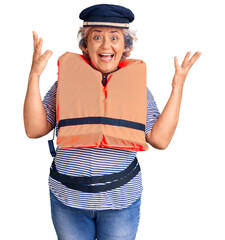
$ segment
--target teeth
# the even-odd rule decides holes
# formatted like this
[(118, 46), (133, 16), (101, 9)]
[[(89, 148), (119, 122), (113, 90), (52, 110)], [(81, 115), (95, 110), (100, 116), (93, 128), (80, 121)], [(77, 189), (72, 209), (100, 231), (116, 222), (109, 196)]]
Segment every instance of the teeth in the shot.
[(113, 54), (99, 54), (100, 57), (113, 57)]

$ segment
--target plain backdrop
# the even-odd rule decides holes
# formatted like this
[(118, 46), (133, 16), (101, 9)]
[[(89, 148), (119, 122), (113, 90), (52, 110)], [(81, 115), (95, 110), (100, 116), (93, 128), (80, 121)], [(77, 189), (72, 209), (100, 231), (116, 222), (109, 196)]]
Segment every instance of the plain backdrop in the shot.
[(40, 90), (43, 97), (57, 79), (57, 58), (66, 51), (79, 52), (77, 37), (77, 32), (82, 23), (78, 18), (80, 11), (91, 5), (101, 3), (111, 3), (123, 5), (129, 8), (134, 12), (136, 18), (130, 28), (136, 30), (138, 38), (131, 56), (133, 58), (143, 59), (147, 64), (148, 86), (154, 96), (160, 111), (162, 111), (170, 95), (172, 78), (174, 73), (174, 56), (178, 56), (180, 64), (187, 51), (201, 51), (202, 55), (192, 68), (186, 80), (181, 109), (179, 123), (172, 142), (166, 150), (161, 151), (150, 147), (149, 151), (138, 154), (142, 172), (144, 189), (141, 208), (141, 219), (136, 240), (216, 240), (225, 240), (225, 158), (224, 153), (225, 119), (224, 108), (225, 74), (224, 67), (225, 41), (224, 28), (225, 18), (223, 1), (191, 0), (128, 1), (122, 0), (107, 1), (87, 0), (44, 1), (18, 0), (0, 2), (0, 42), (0, 69), (1, 81), (0, 90), (1, 162), (0, 176), (1, 184), (0, 211), (1, 225), (0, 238), (6, 240), (16, 239), (31, 240), (43, 239), (54, 240), (56, 236), (51, 220), (48, 181), (49, 169), (52, 159), (48, 151), (47, 140), (52, 138), (52, 133), (39, 139), (29, 139), (25, 134), (23, 122), (23, 106), (32, 58), (33, 50), (32, 30), (36, 31), (44, 39), (43, 50), (50, 49), (54, 52), (40, 80)]

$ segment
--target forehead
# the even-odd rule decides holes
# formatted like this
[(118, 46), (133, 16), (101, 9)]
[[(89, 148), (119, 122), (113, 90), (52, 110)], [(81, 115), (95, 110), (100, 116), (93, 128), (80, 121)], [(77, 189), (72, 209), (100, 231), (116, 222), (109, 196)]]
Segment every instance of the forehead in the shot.
[(89, 33), (91, 34), (96, 32), (110, 34), (110, 33), (114, 33), (123, 34), (122, 31), (122, 29), (120, 28), (108, 27), (104, 27), (94, 26), (96, 27), (91, 27), (90, 31)]

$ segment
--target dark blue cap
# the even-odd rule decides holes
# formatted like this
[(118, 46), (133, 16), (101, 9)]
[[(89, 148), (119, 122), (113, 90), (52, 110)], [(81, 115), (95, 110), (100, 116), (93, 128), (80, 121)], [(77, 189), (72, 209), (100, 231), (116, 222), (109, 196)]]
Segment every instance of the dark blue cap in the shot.
[(95, 26), (106, 26), (124, 28), (129, 28), (129, 23), (133, 21), (134, 20), (134, 16), (133, 12), (129, 9), (118, 5), (108, 4), (97, 4), (99, 5), (94, 5), (83, 10), (79, 15), (80, 19), (84, 20), (83, 25), (84, 27)]

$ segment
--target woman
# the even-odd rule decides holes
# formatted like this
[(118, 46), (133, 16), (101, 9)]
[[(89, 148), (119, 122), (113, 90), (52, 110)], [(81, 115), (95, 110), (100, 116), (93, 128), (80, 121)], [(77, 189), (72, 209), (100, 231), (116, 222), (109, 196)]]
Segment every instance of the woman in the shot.
[(41, 56), (42, 44), (43, 40), (33, 31), (34, 48), (33, 61), (29, 78), (27, 93), (24, 106), (24, 120), (27, 137), (36, 138), (46, 135), (56, 126), (58, 149), (51, 168), (49, 180), (52, 218), (58, 239), (99, 239), (110, 240), (134, 239), (138, 228), (142, 188), (140, 168), (136, 158), (137, 151), (148, 150), (146, 142), (158, 149), (164, 149), (169, 145), (177, 125), (184, 83), (189, 70), (202, 53), (196, 52), (189, 61), (191, 52), (187, 53), (180, 67), (176, 56), (174, 60), (175, 66), (175, 72), (172, 83), (172, 91), (169, 99), (161, 115), (158, 110), (153, 97), (146, 87), (145, 74), (145, 65), (143, 61), (127, 59), (133, 46), (135, 35), (128, 30), (130, 22), (134, 21), (134, 15), (129, 9), (115, 5), (101, 4), (89, 7), (81, 12), (80, 17), (84, 21), (79, 33), (81, 37), (80, 44), (83, 56), (72, 53), (65, 53), (59, 59), (58, 80), (49, 91), (42, 102), (39, 89), (39, 79), (52, 53), (49, 49)]

